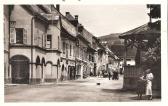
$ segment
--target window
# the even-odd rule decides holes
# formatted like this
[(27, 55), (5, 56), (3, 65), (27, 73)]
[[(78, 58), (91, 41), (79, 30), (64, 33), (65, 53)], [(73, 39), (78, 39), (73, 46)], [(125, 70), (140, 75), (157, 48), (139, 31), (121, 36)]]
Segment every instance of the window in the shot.
[(74, 56), (75, 58), (76, 52), (75, 50), (76, 50), (74, 45), (73, 48), (73, 58)]
[(46, 48), (51, 48), (51, 47), (52, 41), (51, 43), (52, 39), (52, 36), (51, 35), (47, 35), (47, 36)]
[(47, 46), (46, 45), (46, 35), (44, 33), (43, 38), (43, 47)]
[(126, 59), (127, 61), (131, 61), (131, 59)]
[(16, 28), (16, 43), (21, 44), (23, 44), (23, 28)]
[(66, 44), (66, 58), (68, 58), (68, 44)]
[(63, 44), (63, 54), (65, 54), (65, 46), (66, 46), (64, 41)]
[(94, 62), (94, 56), (92, 56), (92, 62)]
[(60, 39), (58, 35), (58, 50), (60, 50), (60, 46), (59, 43)]
[(10, 43), (24, 44), (28, 43), (27, 42), (27, 31), (23, 28), (10, 28)]
[(72, 49), (71, 51), (72, 47), (70, 44), (70, 57), (72, 54)]

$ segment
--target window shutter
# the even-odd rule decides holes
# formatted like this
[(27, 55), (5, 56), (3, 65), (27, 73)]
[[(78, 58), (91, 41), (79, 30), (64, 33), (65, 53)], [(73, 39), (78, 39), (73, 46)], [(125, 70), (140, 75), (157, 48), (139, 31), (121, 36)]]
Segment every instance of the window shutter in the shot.
[(16, 32), (15, 28), (10, 28), (10, 43), (16, 43)]
[(23, 44), (27, 44), (27, 30), (25, 29), (23, 29)]
[(44, 47), (46, 47), (46, 35), (44, 33)]

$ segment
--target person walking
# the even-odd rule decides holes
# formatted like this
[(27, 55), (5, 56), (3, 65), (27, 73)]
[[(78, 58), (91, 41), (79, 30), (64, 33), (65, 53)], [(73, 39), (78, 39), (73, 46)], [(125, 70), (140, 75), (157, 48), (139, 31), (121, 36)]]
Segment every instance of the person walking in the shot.
[(146, 79), (145, 77), (146, 81), (146, 95), (148, 99), (148, 100), (152, 100), (152, 81), (154, 77), (152, 73), (151, 74), (151, 69), (148, 69), (144, 72), (146, 72)]
[(119, 66), (121, 76), (123, 73), (123, 68), (121, 64)]

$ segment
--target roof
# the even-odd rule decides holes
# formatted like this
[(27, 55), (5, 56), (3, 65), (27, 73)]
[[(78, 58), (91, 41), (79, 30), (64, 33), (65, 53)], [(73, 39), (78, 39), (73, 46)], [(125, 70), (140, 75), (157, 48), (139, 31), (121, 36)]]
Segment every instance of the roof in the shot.
[(71, 20), (75, 20), (75, 19), (69, 12), (67, 15), (66, 13), (66, 18), (71, 21)]
[(119, 38), (122, 39), (128, 39), (134, 37), (136, 39), (142, 39), (140, 40), (150, 39), (152, 37), (159, 37), (160, 35), (160, 31), (155, 29), (151, 29), (148, 25), (149, 24), (145, 24), (143, 25), (131, 30), (124, 33), (120, 34)]
[(61, 20), (61, 27), (65, 29), (69, 34), (75, 37), (77, 36), (76, 31), (75, 25), (74, 27), (65, 17), (62, 17)]
[(36, 5), (20, 5), (27, 10), (29, 11), (27, 12), (29, 12), (37, 18), (41, 20), (43, 20), (43, 21), (48, 23), (48, 19), (42, 15), (38, 12), (38, 9), (41, 9)]

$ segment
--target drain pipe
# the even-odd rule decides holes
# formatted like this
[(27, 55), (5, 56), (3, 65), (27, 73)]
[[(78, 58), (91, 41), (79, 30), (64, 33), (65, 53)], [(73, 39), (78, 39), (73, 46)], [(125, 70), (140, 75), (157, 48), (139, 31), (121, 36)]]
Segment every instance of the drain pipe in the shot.
[(33, 16), (31, 19), (31, 70), (30, 75), (31, 73), (29, 83), (32, 83), (33, 81), (33, 40), (34, 36), (33, 33), (34, 27), (33, 29), (34, 25), (34, 21), (35, 17)]

